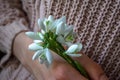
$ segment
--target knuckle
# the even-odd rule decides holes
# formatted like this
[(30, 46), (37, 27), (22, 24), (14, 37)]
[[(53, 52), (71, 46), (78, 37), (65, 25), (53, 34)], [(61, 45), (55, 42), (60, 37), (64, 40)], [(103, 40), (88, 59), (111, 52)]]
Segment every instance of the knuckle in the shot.
[(65, 76), (67, 69), (67, 67), (63, 65), (58, 66), (55, 70), (54, 68), (54, 75), (57, 80), (65, 80), (66, 76)]

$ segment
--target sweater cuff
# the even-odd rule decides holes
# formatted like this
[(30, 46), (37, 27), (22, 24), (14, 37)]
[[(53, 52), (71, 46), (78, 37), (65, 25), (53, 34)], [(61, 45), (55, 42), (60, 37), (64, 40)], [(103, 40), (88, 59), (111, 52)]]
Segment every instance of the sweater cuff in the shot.
[(0, 26), (0, 50), (4, 53), (0, 53), (1, 54), (5, 54), (0, 61), (0, 66), (1, 66), (8, 60), (11, 55), (12, 49), (12, 43), (14, 38), (16, 34), (24, 30), (28, 30), (23, 21), (23, 19), (19, 19), (21, 20), (15, 21), (13, 23), (5, 25), (6, 26)]

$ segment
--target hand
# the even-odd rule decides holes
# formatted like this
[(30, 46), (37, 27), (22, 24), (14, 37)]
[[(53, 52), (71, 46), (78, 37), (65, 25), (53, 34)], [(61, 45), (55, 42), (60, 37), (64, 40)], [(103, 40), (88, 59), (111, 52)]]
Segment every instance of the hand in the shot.
[[(14, 54), (28, 70), (35, 76), (37, 80), (88, 80), (84, 77), (70, 65), (65, 61), (57, 55), (56, 54), (52, 54), (54, 55), (54, 61), (50, 68), (49, 69), (47, 68), (43, 65), (42, 65), (37, 61), (32, 61), (32, 57), (34, 53), (28, 50), (28, 46), (31, 42), (32, 44), (32, 40), (27, 37), (24, 33), (25, 32), (21, 33), (15, 38), (15, 39), (13, 47)], [(83, 53), (83, 56), (79, 58), (76, 58), (76, 61), (77, 59), (84, 68), (85, 68), (89, 75), (91, 79), (92, 80), (108, 80), (100, 66), (90, 59), (85, 55)]]
[[(71, 66), (61, 59), (60, 61), (60, 59), (54, 62), (56, 63), (52, 64), (55, 66), (51, 69), (53, 70), (52, 74), (56, 77), (57, 80), (89, 80), (87, 79), (81, 75), (79, 75), (81, 74), (77, 71)], [(80, 62), (80, 63), (85, 69), (88, 73), (91, 79), (92, 80), (108, 80), (108, 79), (99, 65), (85, 55), (83, 54), (84, 55), (79, 58), (76, 58), (76, 60)]]

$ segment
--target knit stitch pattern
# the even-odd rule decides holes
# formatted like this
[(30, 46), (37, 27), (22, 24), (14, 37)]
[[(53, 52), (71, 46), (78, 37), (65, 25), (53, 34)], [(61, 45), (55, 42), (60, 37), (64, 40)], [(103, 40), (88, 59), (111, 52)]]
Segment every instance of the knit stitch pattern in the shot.
[(99, 64), (101, 65), (104, 70), (106, 74), (109, 78), (111, 80), (119, 80), (120, 78), (120, 38), (120, 0), (51, 0), (50, 3), (48, 10), (47, 12), (46, 10), (46, 17), (50, 16), (48, 15), (52, 15), (56, 18), (58, 18), (62, 16), (66, 16), (67, 20), (67, 23), (70, 24), (74, 25), (74, 28), (77, 33), (77, 41), (81, 42), (82, 43), (84, 48), (83, 49), (82, 51), (91, 58)]
[[(23, 8), (28, 18), (30, 27), (29, 28), (33, 30), (38, 30), (37, 27), (37, 19), (40, 18), (49, 17), (47, 16), (52, 15), (56, 18), (59, 18), (63, 16), (66, 16), (67, 22), (66, 20), (67, 24), (69, 24), (74, 25), (74, 29), (76, 33), (77, 31), (77, 37), (76, 41), (80, 42), (83, 44), (83, 48), (82, 51), (91, 58), (99, 64), (101, 65), (104, 70), (106, 74), (109, 78), (109, 80), (120, 80), (120, 37), (120, 0), (21, 0), (23, 5)], [(3, 25), (3, 22), (0, 21), (0, 25)], [(10, 19), (5, 19), (5, 20), (9, 20)], [(0, 19), (1, 20), (3, 20), (4, 19)]]

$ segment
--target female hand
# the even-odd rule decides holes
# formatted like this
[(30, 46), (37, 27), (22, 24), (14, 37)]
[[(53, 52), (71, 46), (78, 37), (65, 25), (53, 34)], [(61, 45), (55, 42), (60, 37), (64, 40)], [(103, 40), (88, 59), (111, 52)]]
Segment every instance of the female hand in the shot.
[[(27, 69), (34, 75), (37, 80), (89, 80), (84, 77), (70, 65), (65, 61), (57, 55), (56, 54), (52, 54), (54, 55), (54, 61), (52, 65), (50, 66), (52, 67), (46, 68), (45, 65), (41, 65), (36, 59), (36, 61), (32, 61), (32, 57), (34, 53), (28, 50), (28, 46), (31, 42), (32, 44), (32, 40), (27, 37), (24, 33), (23, 31), (22, 33), (21, 33), (16, 37), (14, 42), (13, 49), (14, 54)], [(91, 79), (92, 80), (108, 80), (100, 66), (93, 61), (85, 55), (83, 53), (83, 56), (78, 58), (76, 58), (85, 69), (89, 75)]]

